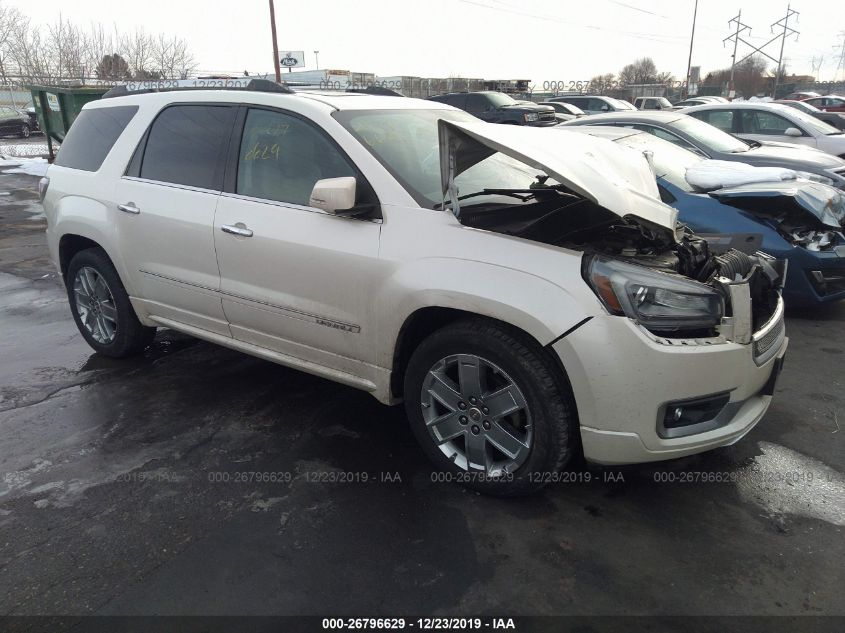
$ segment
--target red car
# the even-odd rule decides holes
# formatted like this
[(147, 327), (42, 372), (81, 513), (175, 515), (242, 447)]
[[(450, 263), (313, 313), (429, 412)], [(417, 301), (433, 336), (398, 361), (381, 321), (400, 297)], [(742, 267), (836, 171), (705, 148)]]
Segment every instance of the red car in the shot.
[(828, 95), (826, 96), (814, 97), (803, 99), (804, 102), (812, 105), (821, 110), (829, 112), (845, 112), (845, 97), (834, 95)]

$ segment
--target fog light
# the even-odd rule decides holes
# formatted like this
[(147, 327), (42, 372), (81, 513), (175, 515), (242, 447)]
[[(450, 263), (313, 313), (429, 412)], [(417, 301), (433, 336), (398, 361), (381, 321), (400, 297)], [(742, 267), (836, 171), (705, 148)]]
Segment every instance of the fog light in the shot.
[(727, 392), (710, 396), (688, 400), (669, 402), (666, 406), (663, 424), (666, 429), (690, 426), (709, 421), (715, 418), (729, 401), (730, 396)]

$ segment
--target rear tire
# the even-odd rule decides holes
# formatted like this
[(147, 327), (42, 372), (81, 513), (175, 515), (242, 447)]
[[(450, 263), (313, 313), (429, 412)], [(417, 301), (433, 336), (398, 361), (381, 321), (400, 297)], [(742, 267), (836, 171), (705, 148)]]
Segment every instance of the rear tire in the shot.
[(433, 476), (433, 481), (452, 481), (489, 494), (511, 496), (528, 494), (541, 488), (570, 461), (577, 448), (577, 419), (572, 395), (556, 364), (534, 340), (515, 328), (485, 319), (470, 319), (447, 326), (431, 335), (412, 354), (405, 376), (404, 393), (406, 411), (413, 431), (422, 448), (440, 473)]
[(98, 247), (78, 252), (71, 260), (66, 274), (66, 284), (70, 306), (76, 325), (88, 344), (98, 353), (115, 358), (128, 357), (142, 352), (154, 339), (156, 328), (143, 326), (137, 318), (128, 296), (116, 270), (105, 252)]

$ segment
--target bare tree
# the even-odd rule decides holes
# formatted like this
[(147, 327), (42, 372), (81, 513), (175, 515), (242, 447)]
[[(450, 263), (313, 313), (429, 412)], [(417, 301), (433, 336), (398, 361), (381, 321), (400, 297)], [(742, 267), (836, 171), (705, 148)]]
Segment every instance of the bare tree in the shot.
[(84, 66), (88, 72), (95, 72), (98, 67), (104, 58), (117, 54), (118, 48), (115, 35), (104, 28), (102, 24), (92, 24), (88, 32), (84, 34)]
[(11, 56), (12, 45), (14, 41), (15, 35), (20, 23), (24, 18), (16, 8), (0, 5), (0, 77), (5, 83), (8, 79), (9, 65), (12, 61)]
[(607, 73), (593, 77), (590, 81), (590, 86), (589, 90), (592, 92), (596, 92), (603, 95), (605, 91), (613, 89), (615, 87), (616, 79), (614, 73)]
[(58, 20), (52, 24), (47, 25), (47, 31), (45, 40), (46, 56), (49, 66), (49, 73), (58, 77), (83, 78), (85, 74), (84, 61), (84, 37), (79, 28), (59, 14)]
[(119, 51), (121, 55), (127, 62), (134, 77), (142, 77), (152, 70), (153, 58), (153, 38), (141, 28), (136, 28), (134, 32), (121, 35), (119, 42)]
[(619, 74), (620, 83), (624, 85), (640, 84), (657, 83), (658, 72), (654, 61), (648, 57), (643, 57), (623, 67)]
[(180, 78), (186, 78), (189, 73), (195, 69), (196, 65), (185, 40), (177, 36), (169, 37), (161, 33), (153, 42), (152, 52), (153, 66), (163, 78), (173, 79)]
[[(736, 65), (734, 71), (734, 88), (746, 98), (765, 91), (769, 87), (770, 78), (766, 76), (767, 66), (766, 59), (759, 55), (754, 55)], [(718, 85), (724, 87), (729, 81), (731, 73), (730, 68), (709, 72), (704, 78), (703, 85)]]
[(114, 70), (112, 61), (119, 57), (127, 63), (130, 76), (142, 79), (185, 78), (195, 70), (197, 66), (185, 40), (179, 36), (152, 35), (139, 28), (129, 32), (120, 33), (116, 27), (111, 31), (100, 24), (92, 24), (85, 30), (60, 14), (56, 22), (42, 27), (36, 26), (16, 8), (7, 6), (0, 0), (0, 79), (7, 81), (13, 76), (27, 82), (59, 81), (68, 79), (78, 81), (99, 71), (111, 77), (124, 76), (122, 70)]

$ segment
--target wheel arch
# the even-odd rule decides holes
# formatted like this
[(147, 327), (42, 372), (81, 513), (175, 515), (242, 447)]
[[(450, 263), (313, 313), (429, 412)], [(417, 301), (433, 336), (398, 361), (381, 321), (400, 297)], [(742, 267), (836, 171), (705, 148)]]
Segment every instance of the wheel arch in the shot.
[(78, 234), (69, 233), (61, 236), (59, 242), (59, 264), (62, 277), (66, 280), (69, 265), (74, 256), (81, 251), (93, 248), (102, 248), (102, 245), (92, 239)]
[[(552, 343), (544, 345), (533, 335), (524, 329), (512, 323), (493, 317), (466, 310), (443, 306), (428, 306), (419, 309), (408, 315), (399, 330), (394, 348), (392, 368), (390, 379), (391, 400), (395, 402), (402, 399), (405, 374), (412, 354), (425, 339), (438, 330), (456, 322), (469, 319), (481, 319), (493, 323), (502, 328), (510, 331), (536, 345), (538, 349), (557, 369), (556, 375), (560, 386), (567, 393), (572, 395), (573, 391), (567, 372), (561, 360), (551, 347)], [(573, 398), (572, 407), (577, 419), (577, 409)]]

